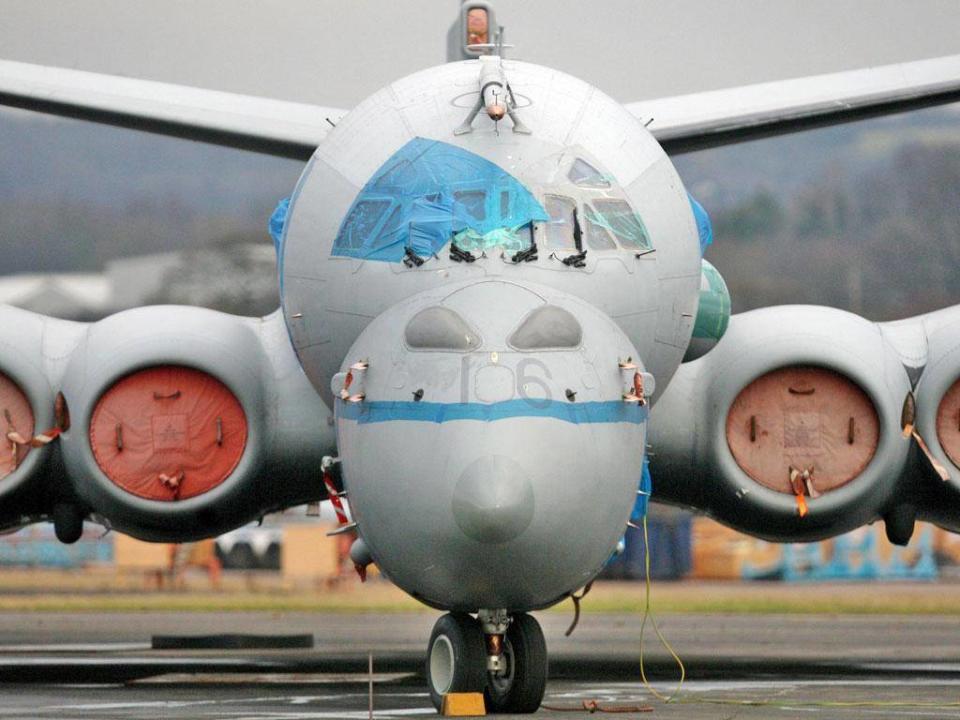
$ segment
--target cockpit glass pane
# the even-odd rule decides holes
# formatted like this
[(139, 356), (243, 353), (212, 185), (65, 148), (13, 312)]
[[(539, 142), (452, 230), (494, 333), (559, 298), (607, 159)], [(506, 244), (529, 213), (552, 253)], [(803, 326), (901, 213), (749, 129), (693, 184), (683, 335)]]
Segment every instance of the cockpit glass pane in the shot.
[(546, 244), (549, 249), (575, 249), (575, 243), (573, 235), (573, 216), (577, 205), (571, 198), (557, 195), (545, 195), (544, 200), (544, 208), (551, 219), (545, 224)]
[(343, 231), (337, 239), (337, 246), (341, 248), (357, 249), (362, 247), (367, 239), (376, 228), (383, 214), (391, 206), (391, 201), (386, 199), (380, 200), (365, 200), (356, 204), (344, 225)]
[(582, 336), (582, 329), (578, 321), (568, 310), (552, 305), (547, 305), (534, 310), (521, 324), (509, 339), (509, 344), (519, 350), (529, 350), (575, 348), (581, 344)]
[(610, 181), (602, 175), (598, 170), (584, 160), (577, 158), (568, 172), (568, 177), (574, 184), (582, 187), (603, 188), (610, 188)]
[(454, 198), (457, 203), (461, 204), (472, 217), (476, 220), (482, 222), (486, 219), (486, 214), (485, 203), (486, 193), (482, 190), (467, 190), (454, 192)]
[(412, 349), (466, 352), (478, 349), (481, 345), (479, 336), (460, 315), (450, 309), (442, 307), (431, 307), (418, 312), (409, 322), (405, 330), (406, 344)]
[(611, 231), (623, 247), (632, 250), (647, 250), (653, 248), (649, 236), (642, 220), (625, 201), (612, 199), (599, 199), (592, 202), (598, 214), (593, 216), (593, 221)]
[(610, 232), (599, 222), (599, 218), (596, 212), (588, 207), (586, 213), (585, 233), (588, 248), (595, 250), (615, 250), (617, 246)]

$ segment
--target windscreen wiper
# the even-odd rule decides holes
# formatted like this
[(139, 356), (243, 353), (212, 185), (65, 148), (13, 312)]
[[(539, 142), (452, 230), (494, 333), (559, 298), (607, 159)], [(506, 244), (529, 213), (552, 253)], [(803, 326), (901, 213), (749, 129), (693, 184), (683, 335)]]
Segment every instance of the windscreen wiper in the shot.
[(425, 259), (418, 256), (409, 246), (405, 248), (405, 255), (403, 262), (408, 268), (419, 267), (425, 263)]
[(573, 225), (573, 236), (575, 247), (578, 252), (563, 259), (562, 263), (567, 266), (582, 268), (586, 265), (585, 260), (587, 252), (583, 247), (582, 238), (582, 230), (579, 220), (577, 208), (574, 208), (572, 213)]
[(522, 262), (527, 262), (536, 261), (538, 258), (538, 250), (536, 242), (532, 242), (529, 248), (519, 251), (512, 256), (511, 260), (514, 264)]
[(450, 260), (457, 262), (463, 262), (472, 263), (477, 259), (471, 252), (463, 250), (453, 243), (450, 244)]

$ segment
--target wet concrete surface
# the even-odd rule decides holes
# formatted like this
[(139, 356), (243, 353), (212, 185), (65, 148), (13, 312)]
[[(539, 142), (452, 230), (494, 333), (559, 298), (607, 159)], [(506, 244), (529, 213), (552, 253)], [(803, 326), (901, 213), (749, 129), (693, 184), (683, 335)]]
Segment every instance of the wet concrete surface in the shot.
[[(0, 615), (0, 718), (222, 718), (278, 720), (306, 718), (363, 718), (368, 716), (367, 653), (374, 654), (374, 716), (384, 718), (434, 715), (421, 677), (426, 641), (436, 615), (428, 613), (357, 615), (294, 613), (202, 613), (88, 614), (16, 613)], [(686, 663), (687, 680), (676, 702), (662, 703), (640, 682), (640, 617), (629, 615), (586, 614), (572, 638), (562, 636), (570, 617), (556, 612), (539, 615), (551, 653), (551, 679), (540, 717), (583, 717), (592, 702), (602, 710), (653, 708), (644, 717), (685, 718), (960, 718), (960, 618), (945, 616), (872, 616), (664, 615), (659, 625)], [(310, 650), (202, 651), (151, 650), (151, 635), (231, 633), (314, 633), (317, 645)], [(662, 694), (672, 691), (679, 671), (652, 635), (644, 640), (647, 675)]]

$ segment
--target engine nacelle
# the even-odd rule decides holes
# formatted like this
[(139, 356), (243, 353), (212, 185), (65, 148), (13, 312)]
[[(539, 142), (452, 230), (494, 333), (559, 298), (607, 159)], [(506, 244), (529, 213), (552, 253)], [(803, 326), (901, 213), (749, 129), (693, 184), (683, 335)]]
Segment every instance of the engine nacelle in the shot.
[(320, 497), (320, 460), (334, 445), (329, 413), (296, 364), (279, 313), (264, 320), (241, 318), (197, 308), (152, 307), (127, 311), (91, 325), (73, 353), (63, 379), (63, 390), (71, 415), (71, 428), (60, 438), (67, 473), (82, 503), (116, 529), (147, 540), (187, 540), (216, 535), (270, 511)]
[(700, 508), (724, 523), (762, 538), (778, 541), (815, 540), (845, 532), (884, 515), (897, 505), (911, 444), (901, 431), (901, 411), (912, 386), (897, 353), (885, 340), (879, 326), (850, 313), (823, 307), (792, 306), (763, 309), (734, 316), (722, 341), (707, 356), (682, 366), (653, 411), (650, 427), (655, 498)]
[[(70, 487), (65, 481), (57, 443), (40, 444), (37, 437), (66, 423), (66, 416), (56, 417), (57, 391), (70, 349), (84, 330), (85, 325), (49, 318), (8, 306), (0, 306), (0, 326), (9, 329), (0, 340), (0, 507), (19, 509), (16, 514), (3, 513), (1, 526), (8, 528), (60, 514), (57, 508), (73, 507), (74, 501)], [(58, 536), (65, 540), (75, 539), (76, 522), (69, 529), (61, 523), (57, 528)]]
[(920, 447), (915, 453), (913, 465), (915, 470), (916, 506), (919, 516), (960, 533), (960, 307), (953, 307), (911, 320), (893, 324), (900, 335), (913, 340), (910, 345), (916, 363), (923, 371), (916, 388), (916, 427), (935, 463), (940, 463), (940, 473)]

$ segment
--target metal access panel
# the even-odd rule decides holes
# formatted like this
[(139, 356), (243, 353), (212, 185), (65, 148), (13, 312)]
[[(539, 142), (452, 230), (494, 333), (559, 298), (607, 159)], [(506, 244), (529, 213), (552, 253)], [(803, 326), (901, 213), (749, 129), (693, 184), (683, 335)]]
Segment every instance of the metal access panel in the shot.
[(776, 370), (759, 377), (744, 388), (733, 403), (727, 417), (726, 436), (730, 450), (741, 469), (755, 481), (771, 489), (785, 493), (794, 493), (790, 480), (791, 470), (810, 475), (810, 494), (828, 492), (850, 482), (864, 470), (876, 452), (879, 440), (879, 420), (875, 407), (864, 391), (847, 377), (833, 371), (816, 367), (790, 367)]

